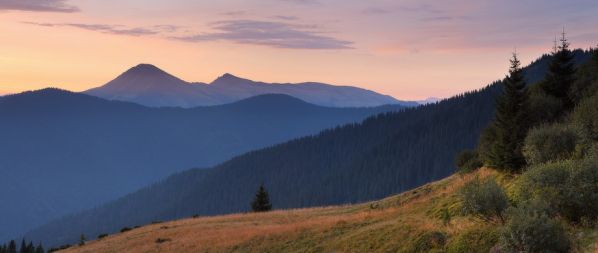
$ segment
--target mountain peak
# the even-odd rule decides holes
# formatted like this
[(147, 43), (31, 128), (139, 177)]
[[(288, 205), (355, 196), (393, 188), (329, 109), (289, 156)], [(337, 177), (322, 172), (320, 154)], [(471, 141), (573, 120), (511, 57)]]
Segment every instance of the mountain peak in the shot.
[(138, 64), (121, 74), (116, 78), (103, 86), (86, 91), (88, 93), (93, 95), (100, 96), (105, 93), (113, 93), (117, 95), (134, 96), (130, 94), (147, 93), (151, 93), (158, 94), (172, 90), (172, 87), (180, 87), (188, 84), (188, 83), (151, 64)]
[(229, 73), (225, 73), (212, 82), (211, 84), (216, 85), (223, 85), (240, 84), (244, 84), (252, 82), (252, 81), (238, 77), (234, 75)]
[(141, 63), (129, 69), (125, 72), (122, 74), (141, 74), (145, 75), (158, 74), (165, 74), (169, 75), (169, 74), (154, 65), (151, 64)]

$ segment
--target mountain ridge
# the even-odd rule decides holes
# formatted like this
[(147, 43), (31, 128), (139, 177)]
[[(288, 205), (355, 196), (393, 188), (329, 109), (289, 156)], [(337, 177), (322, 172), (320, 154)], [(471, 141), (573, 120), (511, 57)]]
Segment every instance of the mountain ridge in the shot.
[(257, 82), (228, 73), (223, 74), (208, 84), (200, 82), (188, 82), (178, 78), (151, 64), (139, 64), (124, 72), (103, 86), (90, 89), (83, 92), (92, 95), (111, 100), (117, 100), (133, 102), (152, 107), (175, 106), (186, 108), (198, 106), (217, 105), (230, 103), (242, 99), (262, 94), (274, 93), (290, 95), (316, 105), (332, 107), (370, 107), (391, 104), (397, 104), (405, 106), (417, 106), (417, 102), (400, 101), (390, 96), (380, 94), (370, 90), (349, 86), (339, 86), (315, 82), (291, 83), (273, 83)]
[[(302, 136), (315, 134), (323, 129), (358, 121), (377, 113), (400, 109), (400, 106), (372, 108), (330, 108), (313, 105), (286, 95), (268, 94), (218, 106), (186, 108), (171, 107), (153, 108), (130, 102), (112, 101), (89, 95), (53, 88), (0, 97), (0, 140), (0, 169), (3, 173), (3, 179), (11, 184), (0, 184), (0, 203), (13, 203), (0, 209), (0, 237), (0, 241), (15, 236), (52, 219), (108, 201), (177, 172), (192, 167), (198, 168), (212, 166), (239, 154), (258, 148), (262, 148)], [(29, 186), (36, 183), (35, 189)]]

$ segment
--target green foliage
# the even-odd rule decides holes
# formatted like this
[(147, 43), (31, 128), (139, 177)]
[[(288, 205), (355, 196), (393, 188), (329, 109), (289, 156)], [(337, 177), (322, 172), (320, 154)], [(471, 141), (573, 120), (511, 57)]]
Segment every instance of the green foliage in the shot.
[(591, 49), (592, 57), (590, 61), (579, 68), (577, 71), (576, 79), (571, 88), (570, 93), (571, 99), (577, 104), (584, 99), (592, 96), (598, 92), (598, 49)]
[(473, 171), (483, 166), (483, 164), (481, 161), (477, 152), (472, 150), (465, 150), (460, 153), (457, 156), (455, 160), (455, 165), (457, 166), (459, 174), (460, 173), (468, 173)]
[(553, 96), (547, 94), (540, 88), (541, 84), (537, 85), (531, 86), (530, 91), (530, 95), (529, 112), (530, 110), (529, 118), (532, 125), (540, 125), (546, 123), (554, 122), (561, 118), (564, 110), (563, 102), (559, 99)]
[(488, 227), (484, 228), (475, 228), (463, 231), (456, 235), (448, 244), (446, 248), (446, 253), (468, 253), (489, 252), (491, 248), (499, 242), (499, 232), (495, 229)]
[(444, 248), (447, 238), (445, 233), (437, 231), (427, 231), (420, 234), (413, 240), (411, 244), (406, 247), (407, 248), (406, 252), (418, 253), (431, 252), (442, 252)]
[(577, 106), (572, 116), (573, 123), (578, 133), (584, 142), (589, 143), (598, 141), (598, 94), (597, 94), (581, 102), (579, 106)]
[(484, 180), (480, 180), (479, 178), (476, 178), (467, 183), (458, 191), (462, 201), (462, 212), (467, 215), (472, 215), (486, 222), (494, 222), (498, 221), (502, 223), (505, 223), (504, 213), (509, 205), (508, 198), (501, 186), (499, 186), (493, 178), (488, 178)]
[(564, 160), (570, 158), (573, 154), (575, 150), (577, 137), (574, 131), (565, 125), (552, 124), (554, 125), (545, 125), (531, 129), (525, 140), (525, 145), (523, 149), (523, 152), (527, 162), (532, 165), (537, 164), (560, 160)]
[(570, 252), (571, 244), (561, 223), (551, 218), (542, 210), (538, 210), (536, 207), (523, 205), (517, 208), (510, 208), (508, 214), (509, 220), (501, 232), (501, 246), (503, 251), (510, 252), (543, 253), (553, 252), (555, 253), (564, 252)]
[(566, 38), (564, 32), (559, 45), (557, 46), (555, 41), (555, 48), (552, 54), (552, 60), (549, 66), (548, 73), (546, 74), (545, 79), (541, 84), (541, 86), (545, 93), (562, 101), (565, 110), (570, 110), (574, 104), (570, 97), (569, 92), (575, 80), (575, 75), (574, 56), (571, 50), (569, 50), (569, 43)]
[(488, 166), (494, 168), (511, 172), (518, 172), (526, 163), (522, 153), (523, 142), (527, 133), (529, 126), (529, 119), (528, 115), (529, 105), (529, 95), (526, 87), (526, 83), (520, 66), (520, 62), (514, 53), (509, 72), (510, 74), (503, 82), (504, 87), (503, 94), (497, 99), (495, 118), (493, 122), (495, 132), (495, 136), (489, 148), (485, 148), (488, 152), (487, 157)]
[(546, 203), (550, 208), (547, 212), (552, 215), (557, 215), (575, 223), (583, 223), (598, 218), (598, 159), (592, 156), (582, 161), (563, 161), (555, 163), (538, 165), (533, 167), (523, 174), (519, 180), (516, 193), (519, 202), (523, 203), (531, 201), (538, 201)]
[(264, 186), (262, 185), (261, 185), (256, 193), (255, 197), (251, 204), (252, 210), (255, 212), (264, 212), (269, 211), (273, 208), (270, 202), (269, 196)]

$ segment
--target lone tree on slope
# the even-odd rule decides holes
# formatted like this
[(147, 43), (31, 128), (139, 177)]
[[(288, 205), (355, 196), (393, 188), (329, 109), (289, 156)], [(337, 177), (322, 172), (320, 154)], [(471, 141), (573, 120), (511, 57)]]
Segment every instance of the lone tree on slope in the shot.
[(262, 183), (259, 188), (255, 195), (254, 199), (251, 204), (252, 210), (255, 212), (264, 212), (269, 211), (272, 209), (272, 205), (270, 201), (268, 193)]

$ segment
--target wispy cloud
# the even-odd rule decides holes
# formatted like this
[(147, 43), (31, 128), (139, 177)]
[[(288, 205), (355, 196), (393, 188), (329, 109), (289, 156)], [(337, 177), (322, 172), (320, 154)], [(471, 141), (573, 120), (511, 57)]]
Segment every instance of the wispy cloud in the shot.
[(292, 3), (297, 4), (315, 4), (319, 3), (318, 0), (277, 0), (279, 1)]
[(287, 21), (293, 20), (297, 20), (300, 18), (296, 16), (279, 15), (274, 15), (276, 16), (271, 16), (271, 18), (283, 20), (289, 20)]
[(155, 35), (165, 33), (173, 32), (179, 29), (179, 26), (167, 25), (157, 25), (149, 27), (128, 27), (121, 25), (97, 24), (73, 23), (49, 23), (27, 22), (23, 22), (23, 23), (40, 26), (51, 27), (72, 27), (86, 30), (99, 32), (103, 33), (121, 35), (136, 36)]
[(261, 45), (279, 48), (306, 49), (349, 49), (354, 42), (338, 39), (323, 35), (321, 31), (315, 30), (315, 26), (293, 24), (282, 22), (263, 21), (253, 20), (229, 20), (212, 23), (212, 27), (216, 32), (198, 34), (189, 36), (175, 37), (174, 39), (191, 42), (210, 41), (231, 41), (235, 43)]
[(67, 13), (72, 12), (76, 12), (81, 11), (77, 7), (66, 3), (66, 0), (0, 0), (0, 10), (13, 10), (22, 11), (45, 12), (65, 12)]

